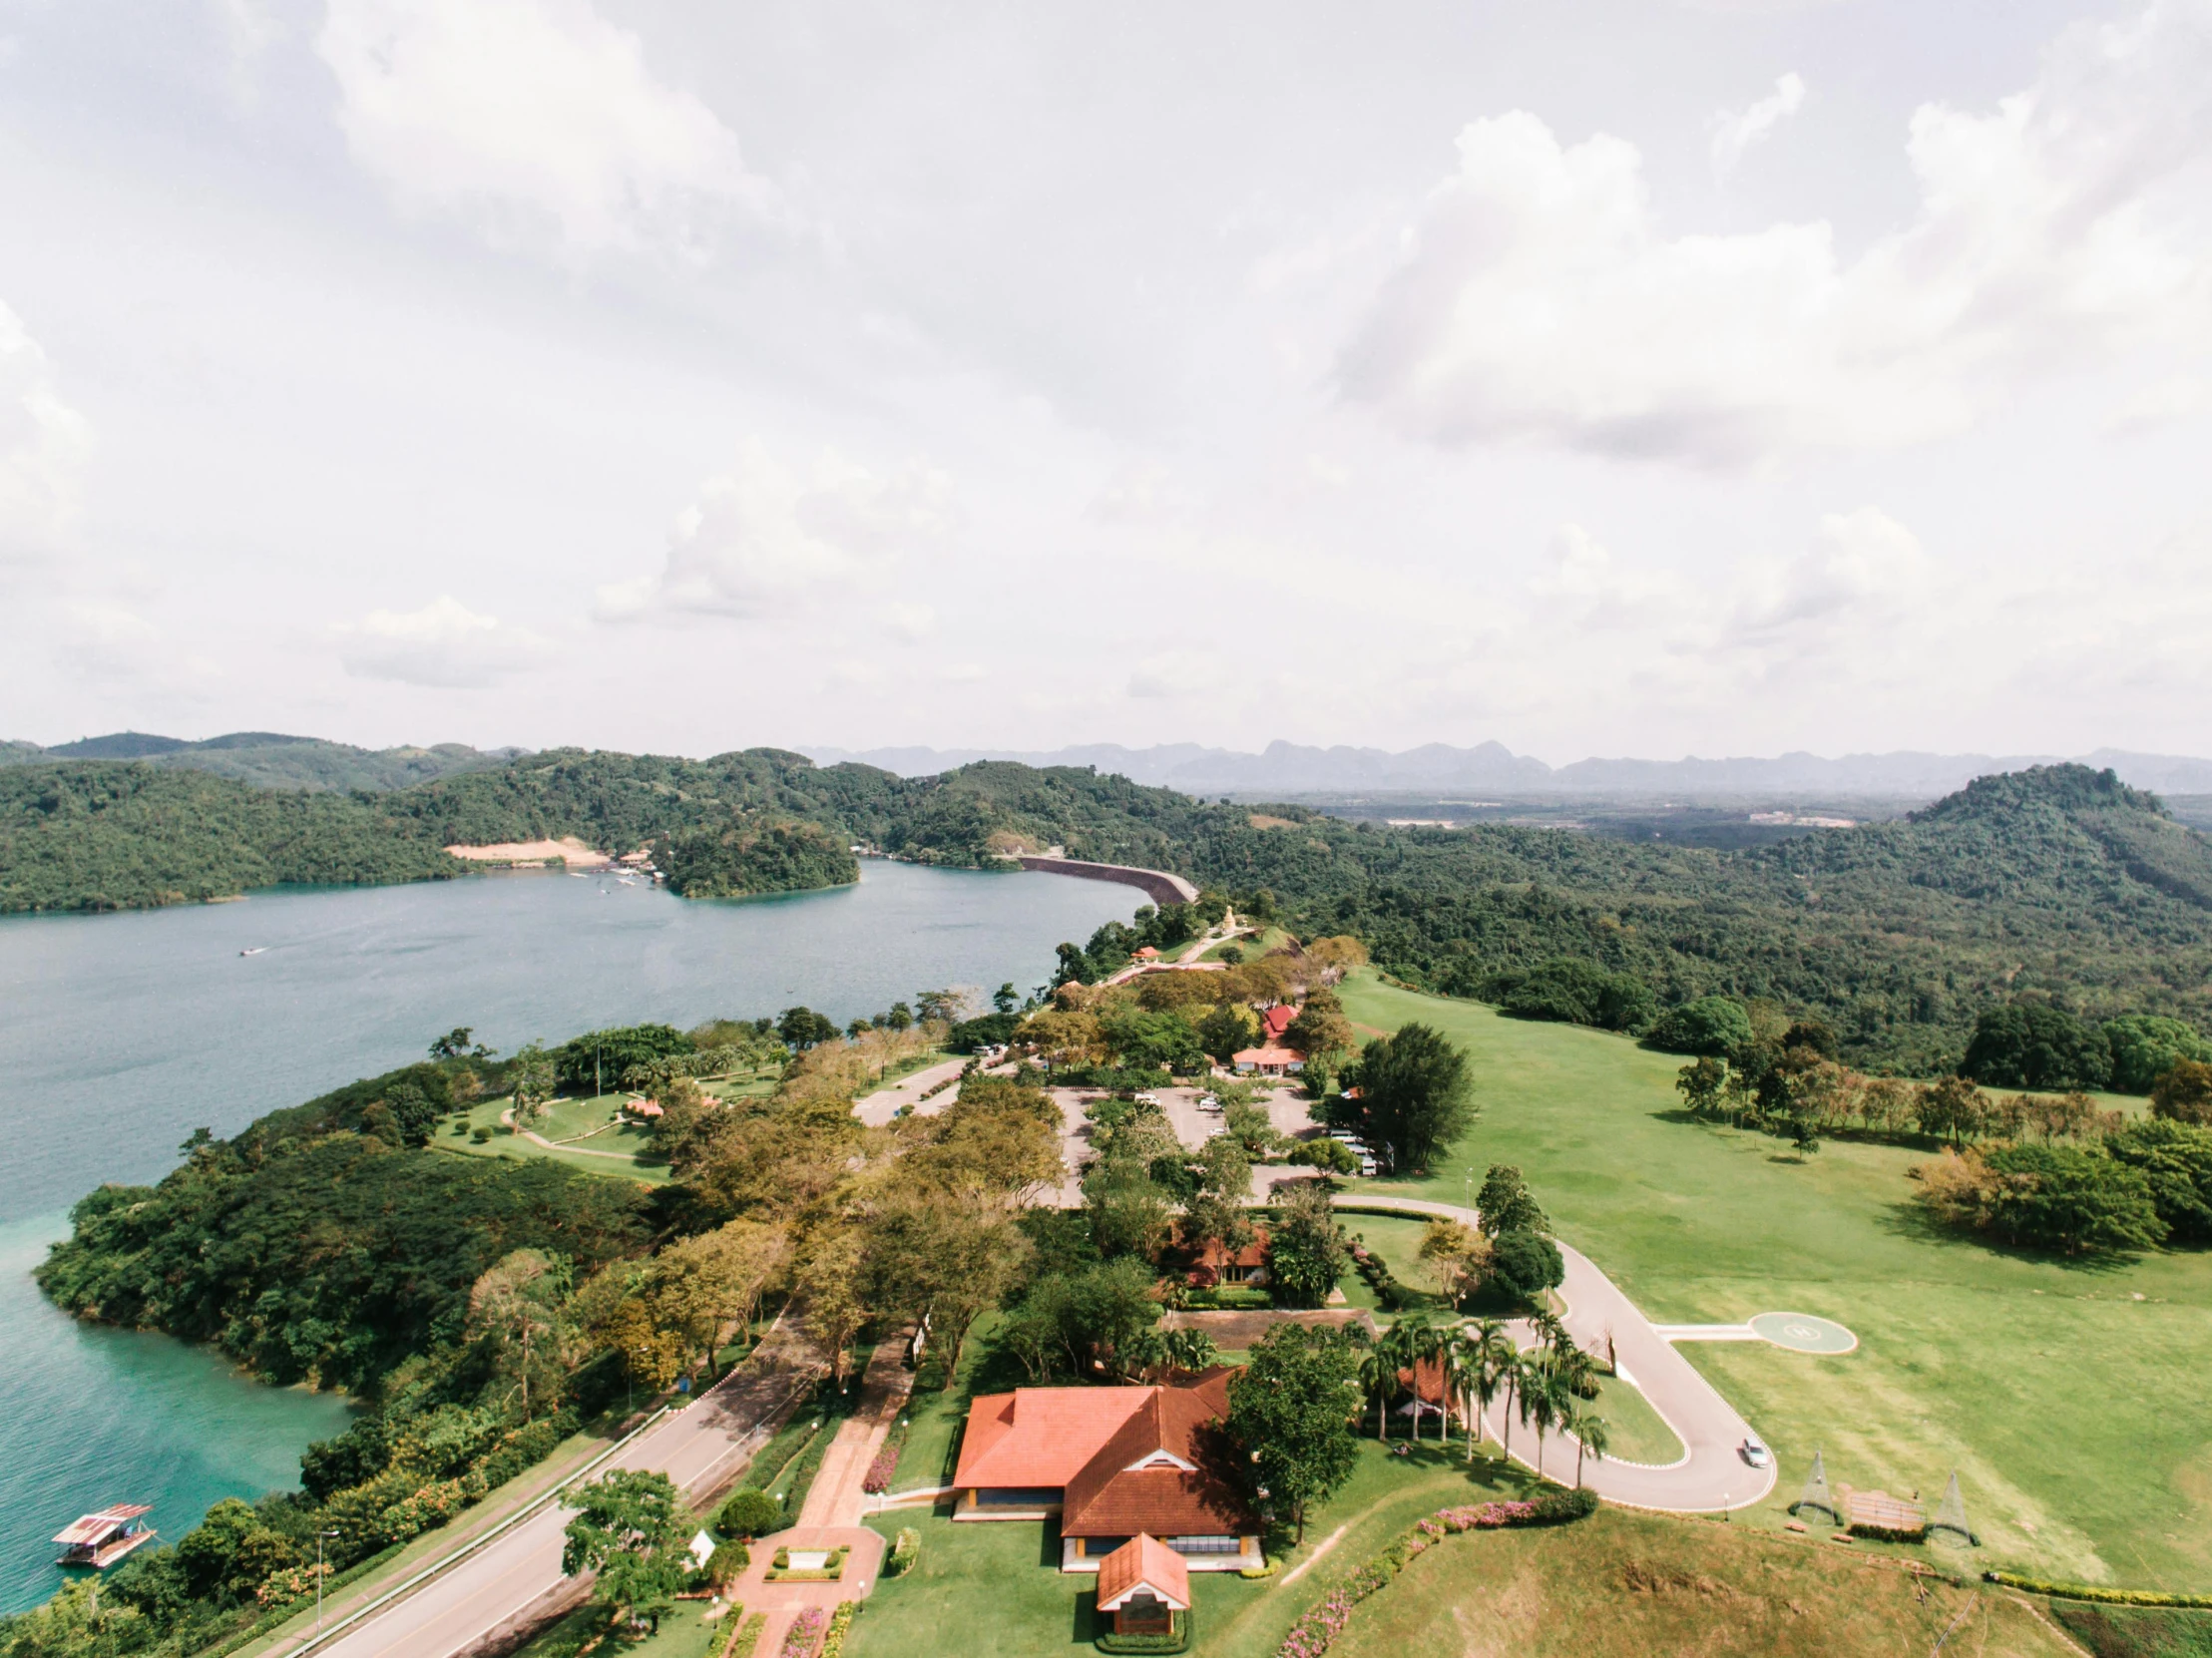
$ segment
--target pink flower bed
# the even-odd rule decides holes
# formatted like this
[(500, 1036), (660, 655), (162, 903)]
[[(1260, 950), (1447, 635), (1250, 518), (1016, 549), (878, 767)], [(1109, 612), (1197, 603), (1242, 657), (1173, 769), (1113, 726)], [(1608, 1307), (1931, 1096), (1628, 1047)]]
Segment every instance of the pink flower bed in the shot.
[(812, 1658), (827, 1620), (824, 1612), (818, 1606), (809, 1606), (800, 1610), (789, 1629), (780, 1650), (780, 1658)]
[(887, 1441), (883, 1448), (879, 1450), (863, 1479), (863, 1490), (868, 1493), (881, 1493), (888, 1489), (895, 1472), (900, 1452), (900, 1447)]

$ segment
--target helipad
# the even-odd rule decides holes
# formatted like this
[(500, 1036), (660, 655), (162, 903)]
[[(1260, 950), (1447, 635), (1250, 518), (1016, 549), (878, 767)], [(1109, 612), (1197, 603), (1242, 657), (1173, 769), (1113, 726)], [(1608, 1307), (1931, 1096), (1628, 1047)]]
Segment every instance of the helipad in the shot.
[(1749, 1322), (1751, 1330), (1760, 1338), (1774, 1345), (1798, 1352), (1833, 1355), (1852, 1352), (1858, 1344), (1856, 1336), (1848, 1329), (1830, 1320), (1813, 1315), (1789, 1312), (1770, 1312), (1755, 1316)]

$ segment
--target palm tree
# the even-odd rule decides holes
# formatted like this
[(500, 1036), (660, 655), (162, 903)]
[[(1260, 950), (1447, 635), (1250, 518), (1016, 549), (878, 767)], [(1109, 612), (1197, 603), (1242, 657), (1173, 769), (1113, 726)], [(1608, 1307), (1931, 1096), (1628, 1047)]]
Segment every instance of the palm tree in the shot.
[(1582, 1484), (1582, 1459), (1585, 1452), (1601, 1461), (1605, 1458), (1609, 1437), (1604, 1419), (1593, 1415), (1587, 1416), (1577, 1413), (1572, 1417), (1571, 1430), (1577, 1442), (1576, 1474), (1575, 1486), (1578, 1490)]
[(1421, 1367), (1427, 1363), (1443, 1360), (1449, 1351), (1450, 1333), (1425, 1319), (1400, 1328), (1406, 1328), (1406, 1352), (1413, 1378), (1414, 1417), (1413, 1422), (1413, 1438), (1418, 1443), (1420, 1438), (1419, 1429), (1422, 1418)]
[(1537, 1466), (1540, 1479), (1544, 1477), (1544, 1453), (1547, 1433), (1559, 1422), (1561, 1404), (1572, 1400), (1561, 1384), (1561, 1377), (1555, 1354), (1539, 1351), (1529, 1362), (1529, 1373), (1523, 1389), (1523, 1404), (1525, 1412), (1536, 1428), (1539, 1440), (1539, 1456)]
[(1481, 1437), (1487, 1411), (1506, 1381), (1506, 1368), (1515, 1351), (1501, 1322), (1485, 1318), (1460, 1333), (1459, 1345), (1467, 1389), (1474, 1397), (1476, 1407), (1469, 1429), (1469, 1461)]
[(1500, 1380), (1504, 1383), (1507, 1399), (1503, 1445), (1504, 1455), (1511, 1460), (1511, 1431), (1517, 1412), (1526, 1424), (1528, 1416), (1525, 1393), (1533, 1373), (1533, 1360), (1516, 1350), (1502, 1360), (1500, 1367)]

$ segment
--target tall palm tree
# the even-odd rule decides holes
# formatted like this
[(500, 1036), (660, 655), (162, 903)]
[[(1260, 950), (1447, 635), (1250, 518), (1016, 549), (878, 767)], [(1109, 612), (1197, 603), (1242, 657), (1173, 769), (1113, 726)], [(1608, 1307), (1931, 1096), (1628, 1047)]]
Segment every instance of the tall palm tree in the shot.
[(1484, 1318), (1461, 1332), (1460, 1341), (1462, 1372), (1467, 1390), (1473, 1395), (1476, 1407), (1468, 1427), (1470, 1461), (1483, 1433), (1487, 1411), (1506, 1383), (1506, 1368), (1516, 1353), (1501, 1321)]
[(1555, 1354), (1541, 1350), (1532, 1356), (1523, 1389), (1523, 1407), (1539, 1438), (1538, 1474), (1543, 1479), (1545, 1447), (1548, 1432), (1558, 1423), (1562, 1400), (1571, 1400), (1562, 1385)]
[(1527, 1423), (1526, 1391), (1532, 1376), (1533, 1360), (1516, 1350), (1501, 1361), (1500, 1378), (1506, 1390), (1507, 1406), (1504, 1416), (1505, 1426), (1503, 1444), (1504, 1455), (1511, 1460), (1511, 1430), (1517, 1414)]
[(1392, 1333), (1386, 1332), (1364, 1350), (1359, 1359), (1359, 1378), (1362, 1385), (1373, 1391), (1377, 1407), (1377, 1436), (1379, 1444), (1386, 1440), (1386, 1411), (1388, 1394), (1395, 1381), (1396, 1362), (1389, 1348)]
[(1575, 1486), (1578, 1490), (1582, 1484), (1582, 1459), (1585, 1452), (1600, 1461), (1604, 1459), (1608, 1447), (1609, 1436), (1604, 1419), (1593, 1415), (1582, 1415), (1578, 1413), (1573, 1416), (1571, 1430), (1577, 1442), (1576, 1472)]

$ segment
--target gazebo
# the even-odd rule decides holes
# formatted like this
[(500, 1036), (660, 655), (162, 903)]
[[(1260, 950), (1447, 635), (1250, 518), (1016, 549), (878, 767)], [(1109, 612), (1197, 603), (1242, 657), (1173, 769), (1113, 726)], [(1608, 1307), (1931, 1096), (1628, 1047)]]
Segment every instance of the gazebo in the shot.
[(1176, 1615), (1187, 1613), (1191, 1605), (1187, 1564), (1179, 1554), (1148, 1534), (1139, 1533), (1101, 1561), (1097, 1592), (1097, 1611), (1113, 1614), (1115, 1635), (1172, 1633)]

